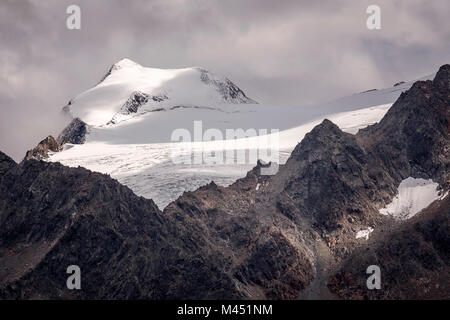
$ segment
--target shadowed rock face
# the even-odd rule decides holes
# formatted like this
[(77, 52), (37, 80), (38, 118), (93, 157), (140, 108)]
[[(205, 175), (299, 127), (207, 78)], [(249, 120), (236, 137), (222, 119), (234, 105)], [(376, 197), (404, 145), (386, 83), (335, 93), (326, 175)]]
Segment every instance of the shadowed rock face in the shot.
[[(152, 201), (135, 196), (132, 191), (106, 176), (80, 168), (73, 169), (57, 164), (34, 161), (26, 161), (23, 166), (14, 165), (2, 153), (1, 164), (7, 164), (9, 168), (0, 178), (0, 245), (0, 297), (7, 298), (104, 298), (124, 299), (143, 298), (156, 299), (190, 297), (204, 298), (237, 297), (243, 296), (232, 285), (231, 280), (221, 273), (219, 267), (223, 261), (220, 254), (208, 245), (202, 232), (195, 226), (182, 225), (163, 215)], [(70, 291), (66, 289), (66, 267), (72, 264), (80, 266), (83, 275), (82, 285), (84, 290)]]
[(66, 143), (79, 144), (83, 144), (85, 141), (85, 136), (87, 132), (87, 126), (80, 118), (74, 118), (69, 124), (61, 133), (58, 137), (57, 140), (60, 146)]
[(335, 230), (344, 216), (353, 215), (363, 217), (363, 213), (372, 213), (376, 211), (374, 204), (374, 196), (380, 191), (374, 180), (369, 177), (367, 165), (368, 161), (366, 153), (358, 143), (354, 135), (342, 132), (339, 128), (328, 120), (324, 120), (321, 124), (313, 129), (294, 150), (291, 156), (282, 170), (286, 172), (283, 178), (284, 192), (286, 192), (303, 215), (310, 217), (313, 223), (320, 228), (329, 231)]
[(202, 226), (212, 244), (227, 257), (228, 263), (222, 267), (232, 276), (237, 286), (245, 289), (252, 298), (295, 299), (300, 291), (311, 282), (313, 277), (312, 254), (308, 247), (308, 243), (312, 242), (311, 235), (300, 232), (294, 223), (283, 215), (265, 206), (266, 202), (257, 196), (256, 184), (260, 183), (264, 189), (266, 178), (257, 175), (258, 168), (254, 168), (245, 178), (239, 180), (228, 188), (220, 187), (212, 183), (193, 192), (188, 192), (184, 194), (176, 201), (165, 208), (164, 213), (178, 220)]
[[(68, 168), (59, 164), (30, 160), (18, 165), (0, 152), (0, 298), (97, 298), (124, 299), (227, 298), (294, 299), (306, 291), (305, 297), (378, 298), (406, 298), (415, 297), (411, 292), (426, 285), (430, 290), (416, 296), (448, 297), (448, 287), (436, 288), (443, 275), (448, 277), (448, 200), (435, 203), (426, 213), (398, 227), (390, 218), (379, 215), (378, 210), (392, 199), (401, 180), (409, 176), (434, 178), (444, 190), (448, 190), (449, 134), (449, 65), (439, 70), (434, 81), (418, 82), (398, 99), (380, 123), (352, 135), (343, 132), (327, 119), (308, 133), (276, 175), (264, 176), (259, 175), (260, 163), (244, 177), (228, 187), (220, 187), (213, 183), (184, 194), (161, 212), (152, 201), (139, 197), (113, 179), (81, 168)], [(387, 290), (383, 293), (368, 293), (364, 286), (366, 268), (375, 260), (384, 268)], [(74, 264), (80, 266), (82, 273), (82, 290), (71, 291), (66, 288), (66, 267)], [(368, 246), (355, 238), (356, 232), (369, 226), (376, 228)], [(411, 261), (403, 270), (405, 261)]]
[[(291, 298), (312, 279), (311, 266), (307, 257), (281, 235), (280, 231), (263, 229), (254, 219), (255, 227), (261, 231), (260, 239), (256, 241), (250, 231), (253, 225), (246, 223), (244, 217), (236, 220), (232, 219), (212, 236), (198, 211), (192, 213), (187, 205), (179, 215), (162, 214), (152, 201), (134, 195), (131, 190), (105, 175), (91, 172), (82, 168), (68, 168), (56, 163), (49, 163), (38, 161), (26, 161), (20, 166), (4, 155), (0, 153), (0, 297), (9, 299), (22, 298), (172, 299), (179, 298), (209, 299), (220, 298)], [(66, 268), (70, 265), (79, 265), (82, 273), (82, 290), (69, 291), (66, 287)], [(218, 190), (216, 186), (212, 185), (202, 190)], [(205, 211), (212, 218), (217, 213)], [(234, 270), (239, 270), (240, 275), (233, 275)], [(247, 262), (242, 261), (245, 255), (249, 257)], [(278, 279), (281, 273), (285, 280)]]
[(390, 174), (397, 182), (409, 176), (418, 176), (435, 179), (448, 189), (449, 177), (450, 149), (449, 145), (450, 125), (450, 65), (445, 65), (440, 68), (433, 81), (418, 81), (407, 91), (402, 94), (379, 123), (360, 131), (357, 136), (363, 143), (371, 159), (371, 167), (381, 168)]
[[(433, 203), (421, 214), (388, 232), (373, 235), (373, 241), (354, 252), (330, 279), (329, 288), (344, 299), (450, 299), (450, 201), (448, 196), (443, 200)], [(449, 178), (450, 146), (449, 142), (450, 126), (450, 65), (443, 65), (433, 81), (416, 82), (410, 90), (402, 94), (379, 124), (369, 127), (358, 134), (369, 155), (371, 167), (381, 169), (396, 182), (409, 176), (429, 178), (439, 182), (444, 192), (449, 190)], [(382, 290), (367, 290), (365, 268), (373, 264), (380, 266), (382, 275)]]
[(8, 171), (8, 170), (17, 166), (17, 165), (14, 160), (13, 160), (2, 152), (0, 152), (0, 174), (2, 175)]

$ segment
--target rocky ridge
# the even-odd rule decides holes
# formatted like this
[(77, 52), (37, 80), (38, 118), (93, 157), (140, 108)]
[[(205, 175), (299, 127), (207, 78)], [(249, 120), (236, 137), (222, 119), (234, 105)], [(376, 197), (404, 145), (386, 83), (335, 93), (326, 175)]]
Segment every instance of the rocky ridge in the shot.
[(33, 159), (38, 160), (42, 160), (48, 158), (48, 153), (51, 152), (56, 152), (60, 151), (60, 146), (59, 144), (54, 137), (50, 135), (46, 138), (40, 142), (38, 144), (36, 147), (28, 151), (27, 152), (24, 158), (24, 161), (27, 160)]

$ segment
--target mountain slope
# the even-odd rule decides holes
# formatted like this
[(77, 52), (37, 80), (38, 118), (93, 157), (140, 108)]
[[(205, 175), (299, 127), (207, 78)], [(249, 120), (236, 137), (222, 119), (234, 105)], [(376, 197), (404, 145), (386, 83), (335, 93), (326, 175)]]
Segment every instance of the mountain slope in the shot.
[[(402, 94), (380, 122), (363, 130), (357, 136), (366, 145), (370, 154), (377, 155), (372, 159), (381, 158), (382, 166), (398, 180), (413, 175), (436, 179), (441, 184), (449, 186), (450, 149), (448, 144), (450, 123), (449, 90), (450, 67), (446, 64), (440, 68), (433, 81), (418, 81), (406, 92)], [(382, 156), (387, 154), (391, 159)]]
[[(278, 255), (259, 257), (268, 263), (265, 271), (278, 274), (279, 270), (292, 269), (291, 276), (274, 284), (266, 281), (266, 274), (252, 273), (240, 276), (239, 280), (229, 272), (228, 266), (240, 262), (241, 252), (232, 250), (223, 253), (217, 244), (231, 238), (236, 242), (245, 243), (254, 238), (239, 221), (229, 223), (221, 233), (222, 238), (216, 238), (208, 233), (204, 226), (187, 212), (176, 216), (163, 215), (152, 201), (134, 195), (131, 190), (105, 175), (94, 173), (82, 168), (68, 168), (59, 164), (30, 160), (19, 166), (0, 152), (0, 297), (6, 299), (167, 299), (195, 298), (199, 299), (236, 298), (293, 298), (295, 292), (306, 286), (312, 277), (309, 259), (278, 232), (264, 233), (259, 244), (251, 246), (260, 253), (270, 246), (279, 251)], [(66, 268), (71, 265), (79, 265), (82, 273), (82, 289), (71, 291), (66, 288)], [(244, 265), (258, 262), (258, 255)], [(239, 235), (233, 232), (242, 228), (243, 232)], [(265, 295), (267, 289), (271, 294)]]

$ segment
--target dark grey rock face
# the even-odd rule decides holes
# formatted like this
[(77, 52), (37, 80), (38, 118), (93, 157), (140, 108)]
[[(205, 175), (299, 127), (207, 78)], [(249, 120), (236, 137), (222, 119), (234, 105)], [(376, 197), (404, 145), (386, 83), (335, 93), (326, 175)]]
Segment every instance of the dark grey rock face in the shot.
[[(222, 271), (222, 266), (228, 263), (221, 253), (211, 246), (204, 231), (200, 226), (180, 222), (162, 214), (152, 201), (138, 197), (130, 190), (107, 176), (79, 168), (68, 168), (56, 163), (48, 163), (32, 160), (16, 166), (6, 155), (0, 154), (2, 173), (0, 177), (0, 297), (10, 299), (27, 298), (167, 299), (172, 298), (240, 298), (248, 297), (247, 293), (238, 289), (228, 275)], [(69, 291), (66, 287), (66, 267), (73, 264), (78, 265), (82, 272), (82, 290)]]
[(303, 214), (311, 218), (314, 224), (328, 231), (335, 230), (343, 218), (353, 214), (361, 218), (365, 218), (364, 214), (373, 213), (376, 209), (373, 204), (375, 194), (380, 190), (375, 182), (369, 177), (367, 165), (368, 161), (366, 154), (353, 135), (342, 132), (339, 128), (328, 120), (324, 120), (321, 124), (313, 129), (294, 150), (291, 156), (282, 170), (287, 172), (283, 182), (284, 190)]
[(139, 107), (144, 104), (149, 100), (149, 95), (146, 94), (142, 92), (136, 91), (130, 97), (123, 106), (122, 105), (121, 111), (123, 114), (136, 113)]
[[(161, 102), (169, 98), (165, 95), (151, 95), (138, 91), (132, 92), (132, 94), (121, 108), (118, 114), (121, 115), (127, 115), (138, 112), (139, 108), (151, 100), (155, 102)], [(118, 122), (117, 118), (117, 114), (106, 124), (115, 124)]]
[(10, 169), (18, 165), (12, 159), (6, 155), (4, 153), (0, 152), (0, 175), (2, 175)]
[(74, 118), (69, 124), (61, 133), (58, 137), (57, 140), (60, 146), (66, 143), (78, 144), (82, 144), (85, 142), (86, 134), (88, 129), (87, 124), (78, 118)]
[[(342, 298), (349, 299), (450, 299), (450, 262), (449, 258), (450, 246), (450, 201), (448, 197), (432, 204), (421, 214), (401, 225), (389, 230), (390, 225), (381, 227), (381, 233), (375, 233), (373, 241), (352, 253), (330, 279), (329, 286), (331, 290)], [(386, 185), (390, 181), (395, 185), (408, 176), (431, 178), (439, 183), (444, 192), (449, 190), (450, 180), (449, 175), (450, 151), (450, 65), (443, 65), (433, 81), (418, 81), (409, 91), (403, 93), (380, 122), (361, 131), (357, 136), (367, 152), (372, 175)], [(381, 290), (367, 290), (365, 268), (373, 264), (380, 266), (383, 278)]]
[(311, 237), (297, 230), (295, 224), (283, 215), (273, 211), (258, 196), (258, 192), (254, 189), (257, 183), (265, 184), (265, 177), (258, 176), (256, 167), (244, 178), (237, 181), (231, 186), (226, 188), (220, 187), (212, 183), (193, 192), (188, 192), (184, 194), (176, 201), (165, 208), (164, 213), (186, 223), (191, 220), (194, 225), (201, 225), (213, 245), (227, 257), (227, 263), (222, 268), (231, 275), (236, 286), (244, 288), (252, 298), (295, 299), (300, 291), (312, 281), (313, 275), (312, 255), (306, 244), (312, 241)]
[[(19, 165), (0, 152), (0, 297), (8, 299), (53, 298), (74, 299), (173, 299), (192, 298), (196, 299), (277, 298), (291, 298), (312, 279), (311, 265), (308, 258), (290, 241), (277, 230), (269, 230), (255, 219), (248, 220), (244, 217), (232, 218), (205, 207), (197, 208), (197, 195), (190, 201), (180, 202), (181, 211), (161, 213), (152, 201), (134, 195), (132, 191), (107, 176), (81, 168), (68, 168), (59, 164), (31, 160)], [(66, 267), (77, 264), (82, 270), (82, 290), (71, 291), (66, 288)], [(227, 201), (218, 186), (209, 185), (198, 192), (215, 193), (217, 200)], [(212, 224), (215, 216), (224, 223)], [(255, 234), (260, 238), (257, 242), (253, 242)]]

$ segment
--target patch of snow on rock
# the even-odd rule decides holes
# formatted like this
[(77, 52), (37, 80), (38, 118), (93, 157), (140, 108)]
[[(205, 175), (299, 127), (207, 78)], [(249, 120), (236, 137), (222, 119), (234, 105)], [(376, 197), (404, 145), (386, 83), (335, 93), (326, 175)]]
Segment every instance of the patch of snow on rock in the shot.
[(368, 227), (368, 228), (364, 230), (358, 231), (356, 235), (356, 239), (361, 238), (365, 238), (367, 240), (369, 239), (369, 235), (374, 231), (374, 229), (370, 227)]
[(384, 208), (380, 209), (380, 213), (384, 215), (390, 215), (397, 219), (401, 219), (402, 220), (411, 218), (436, 200), (441, 199), (446, 195), (440, 196), (438, 190), (438, 183), (434, 182), (430, 179), (426, 180), (427, 179), (409, 177), (402, 181), (398, 188), (398, 193), (391, 203)]

